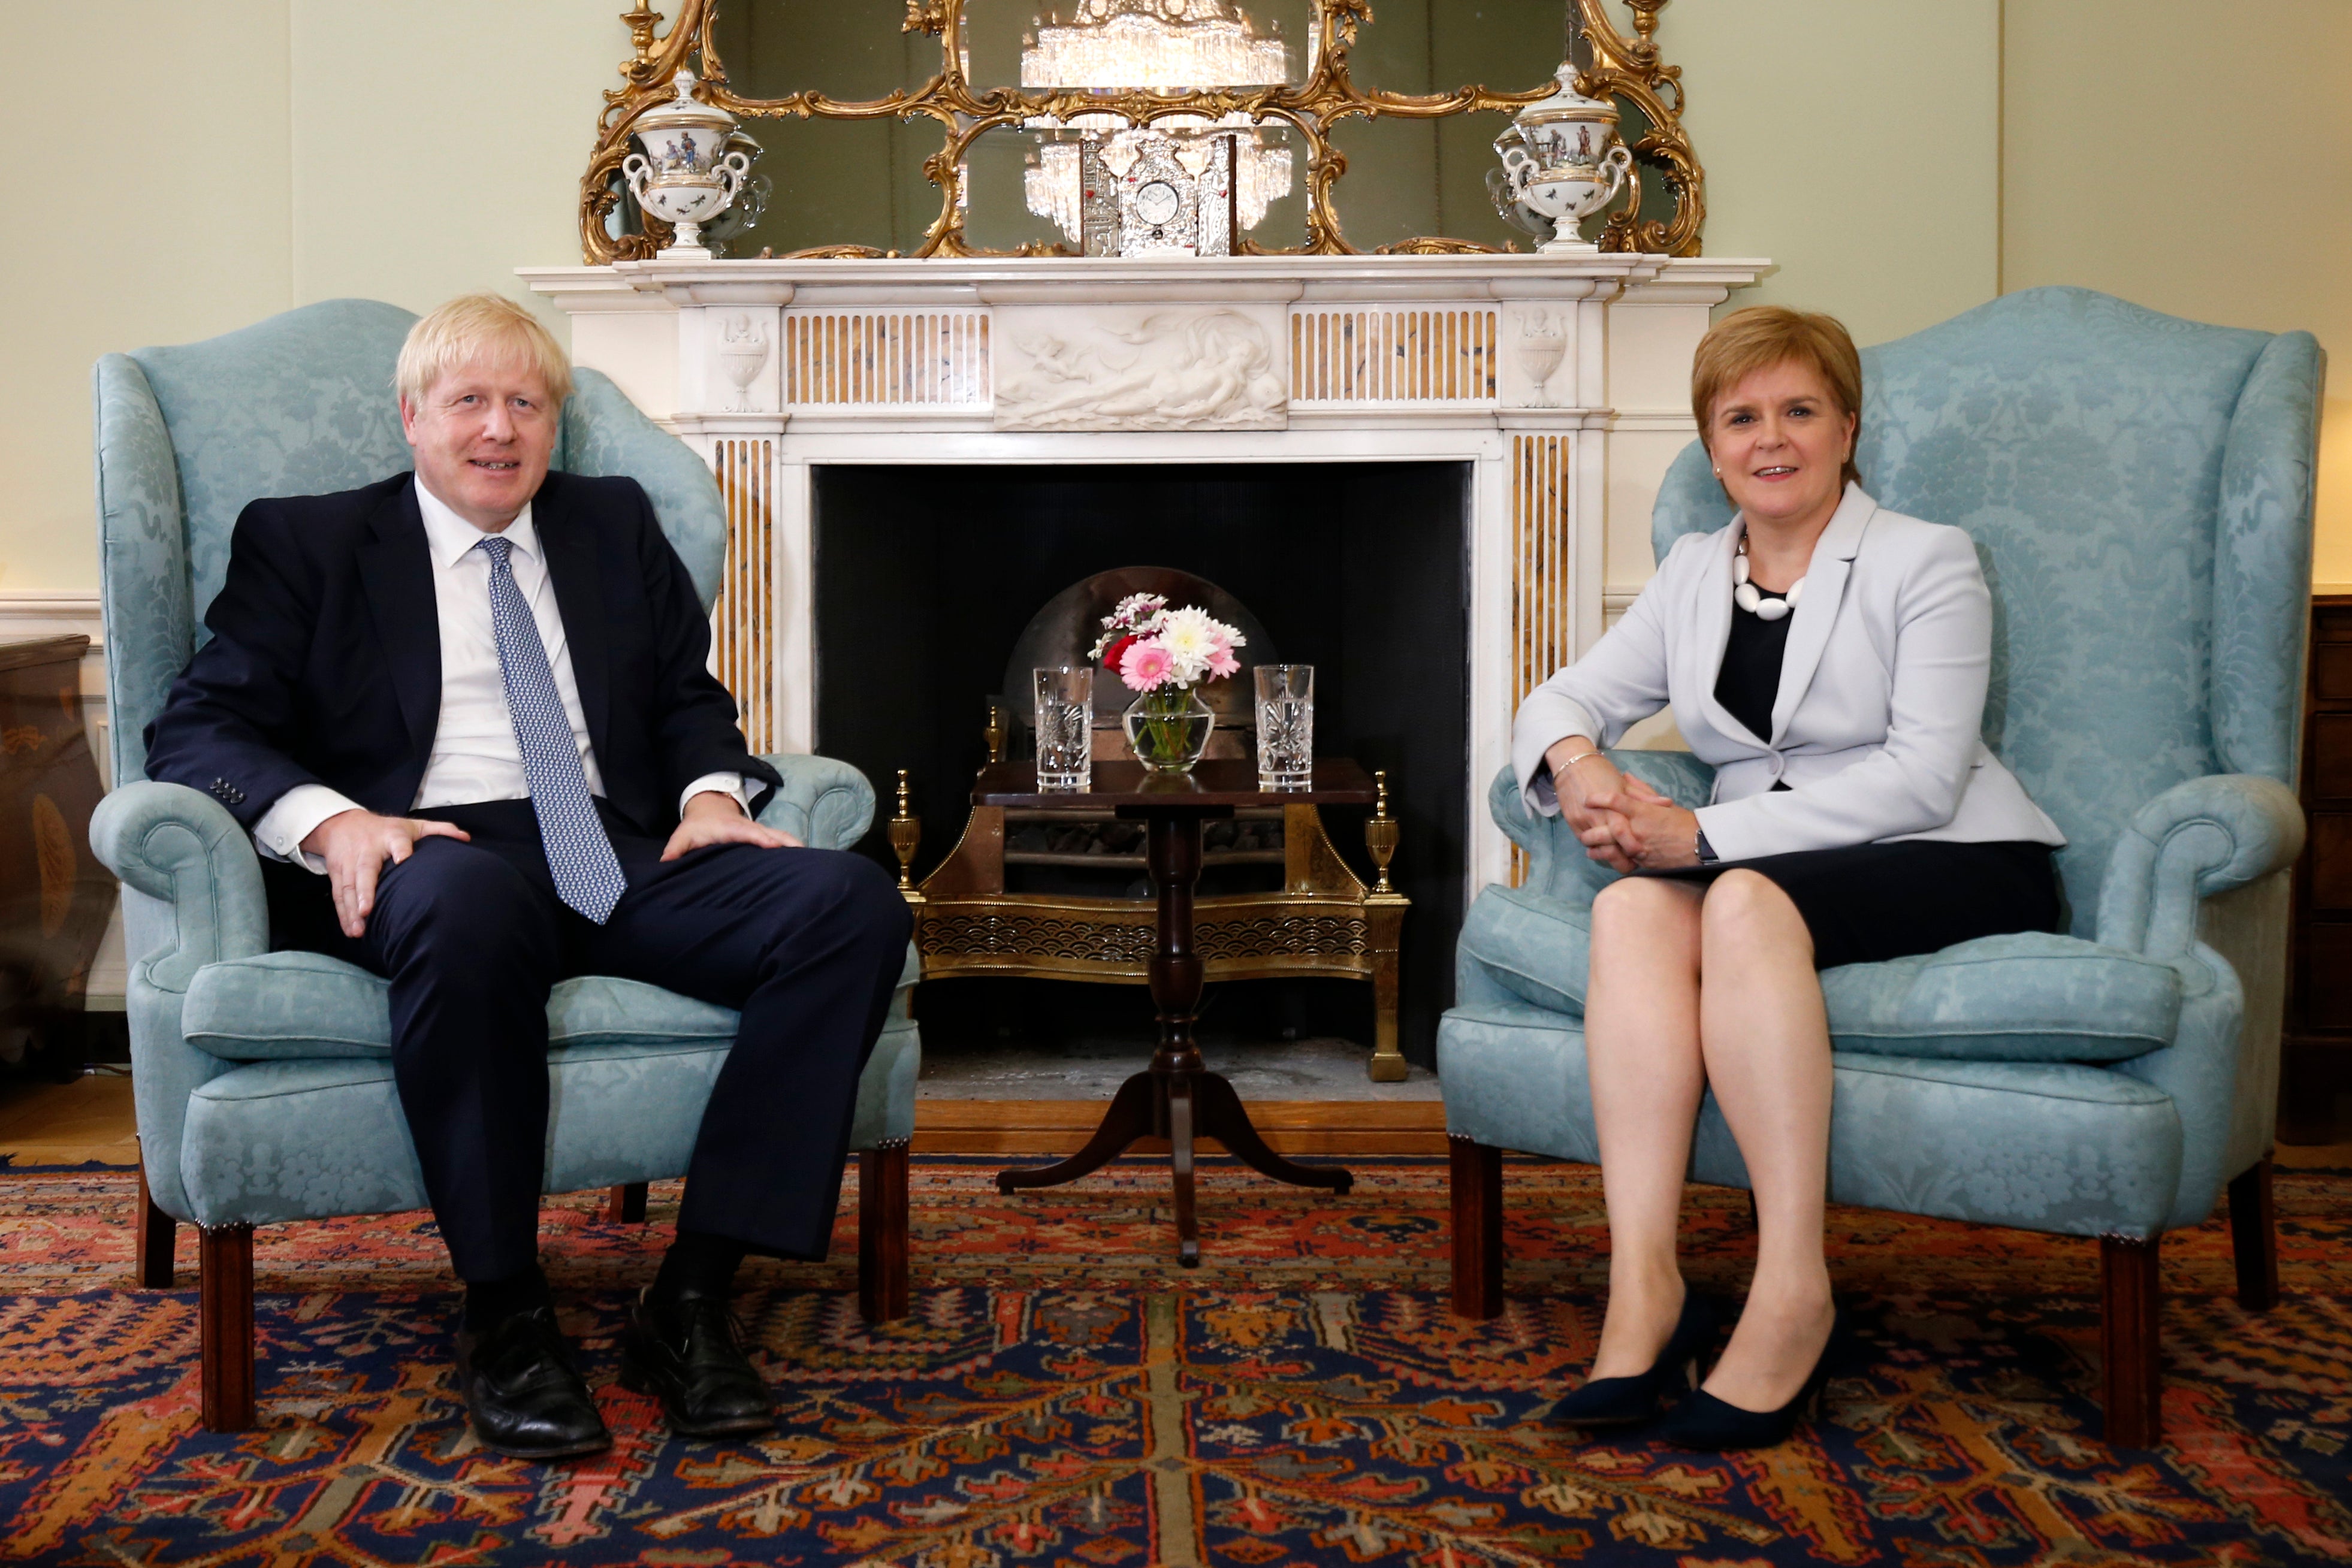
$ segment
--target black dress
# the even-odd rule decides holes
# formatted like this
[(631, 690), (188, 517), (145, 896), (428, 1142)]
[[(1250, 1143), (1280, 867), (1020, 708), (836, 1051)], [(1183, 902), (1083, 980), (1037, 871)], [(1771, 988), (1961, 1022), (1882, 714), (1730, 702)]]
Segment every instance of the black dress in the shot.
[[(1753, 871), (1769, 878), (1794, 902), (1812, 935), (1817, 969), (1928, 952), (1976, 937), (2024, 931), (2058, 931), (2063, 910), (2051, 846), (2032, 841), (1962, 842), (1907, 840), (1786, 853), (1653, 873), (1685, 880), (1709, 881), (1731, 868)], [(1714, 695), (1726, 709), (1761, 740), (1769, 737), (1791, 615), (1768, 621), (1737, 608)]]

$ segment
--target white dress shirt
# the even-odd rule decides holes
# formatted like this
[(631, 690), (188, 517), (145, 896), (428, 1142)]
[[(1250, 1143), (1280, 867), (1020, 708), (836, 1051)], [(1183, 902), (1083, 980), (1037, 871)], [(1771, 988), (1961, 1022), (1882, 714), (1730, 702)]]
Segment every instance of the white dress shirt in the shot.
[[(440, 643), (442, 685), (437, 725), (429, 758), (411, 810), (529, 798), (529, 788), (507, 701), (489, 598), (489, 559), (477, 546), (487, 535), (435, 497), (419, 478), (415, 487), (431, 556)], [(601, 797), (604, 788), (588, 733), (562, 617), (528, 503), (502, 533), (512, 544), (509, 559), (516, 586), (536, 622), (554, 682), (573, 734), (590, 793)], [(325, 784), (304, 784), (283, 794), (255, 825), (254, 839), (265, 853), (325, 873), (324, 860), (298, 847), (321, 822), (341, 812), (362, 808)], [(698, 778), (680, 794), (680, 811), (695, 793), (727, 793), (749, 811), (741, 775), (724, 771)]]

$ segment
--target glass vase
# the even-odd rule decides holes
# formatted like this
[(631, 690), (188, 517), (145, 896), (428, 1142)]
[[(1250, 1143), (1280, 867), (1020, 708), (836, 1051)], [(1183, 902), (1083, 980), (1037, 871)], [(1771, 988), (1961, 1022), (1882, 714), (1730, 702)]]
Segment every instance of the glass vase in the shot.
[(1205, 751), (1216, 723), (1213, 713), (1192, 688), (1171, 689), (1159, 688), (1140, 694), (1124, 713), (1122, 723), (1132, 754), (1150, 772), (1179, 775), (1191, 771)]

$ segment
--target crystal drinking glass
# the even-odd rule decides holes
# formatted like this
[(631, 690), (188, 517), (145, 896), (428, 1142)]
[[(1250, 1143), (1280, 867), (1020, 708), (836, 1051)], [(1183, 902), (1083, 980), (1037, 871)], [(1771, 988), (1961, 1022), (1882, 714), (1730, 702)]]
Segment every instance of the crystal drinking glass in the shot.
[(1315, 668), (1308, 664), (1261, 664), (1255, 666), (1259, 788), (1269, 790), (1301, 789), (1312, 786)]
[(1093, 722), (1092, 666), (1060, 666), (1034, 670), (1036, 782), (1040, 790), (1087, 790), (1090, 786)]

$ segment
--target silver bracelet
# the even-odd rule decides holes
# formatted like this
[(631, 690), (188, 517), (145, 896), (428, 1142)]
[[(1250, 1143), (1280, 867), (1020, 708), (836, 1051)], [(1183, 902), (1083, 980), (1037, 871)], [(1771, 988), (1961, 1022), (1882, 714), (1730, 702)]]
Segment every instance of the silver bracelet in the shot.
[(1567, 759), (1562, 765), (1563, 768), (1571, 768), (1577, 763), (1587, 758), (1602, 755), (1599, 748), (1577, 755)]

